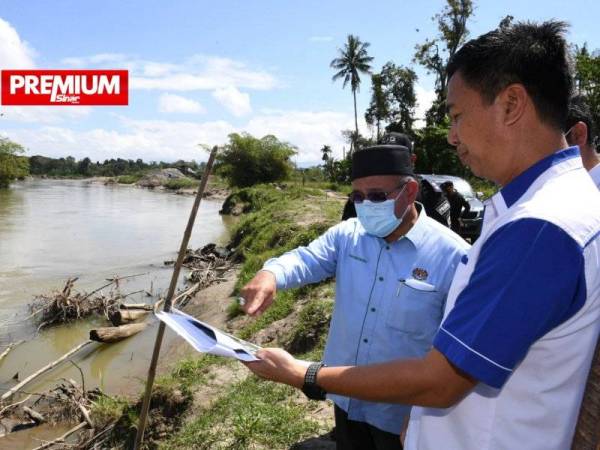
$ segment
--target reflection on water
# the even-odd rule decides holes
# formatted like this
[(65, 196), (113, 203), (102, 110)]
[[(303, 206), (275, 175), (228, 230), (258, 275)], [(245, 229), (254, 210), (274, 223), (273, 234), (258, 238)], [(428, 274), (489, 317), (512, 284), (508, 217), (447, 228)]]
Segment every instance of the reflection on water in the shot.
[[(88, 338), (89, 330), (95, 326), (107, 326), (102, 318), (48, 329), (36, 334), (36, 326), (30, 321), (22, 321), (29, 313), (27, 305), (35, 295), (61, 289), (67, 277), (78, 276), (75, 289), (90, 291), (105, 284), (107, 278), (137, 274), (144, 275), (121, 281), (120, 292), (151, 291), (155, 296), (167, 290), (173, 267), (165, 267), (162, 261), (175, 258), (194, 198), (124, 186), (111, 186), (83, 181), (34, 180), (16, 184), (9, 190), (0, 190), (0, 352), (10, 343), (22, 339), (27, 341), (14, 349), (0, 364), (0, 389), (6, 389), (15, 383), (11, 378), (17, 373), (21, 379), (62, 355)], [(128, 340), (111, 345), (95, 344), (75, 357), (74, 362), (84, 370), (87, 389), (98, 386), (111, 393), (122, 394), (138, 390), (147, 369), (157, 328), (153, 326)], [(225, 227), (218, 211), (222, 203), (203, 200), (190, 245), (195, 248), (207, 243), (225, 240)], [(26, 392), (40, 392), (55, 384), (61, 378), (80, 380), (81, 376), (77, 368), (67, 363), (51, 372), (39, 382), (27, 385)], [(142, 292), (127, 298), (131, 302), (152, 302), (151, 298)], [(167, 333), (163, 353), (173, 344), (173, 334)]]

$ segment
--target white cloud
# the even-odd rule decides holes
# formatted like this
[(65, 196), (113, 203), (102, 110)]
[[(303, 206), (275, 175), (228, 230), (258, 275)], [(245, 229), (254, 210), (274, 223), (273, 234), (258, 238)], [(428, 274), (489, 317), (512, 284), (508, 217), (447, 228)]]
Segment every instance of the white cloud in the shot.
[(0, 69), (27, 69), (35, 67), (34, 60), (35, 52), (26, 42), (22, 40), (15, 29), (6, 21), (0, 18)]
[(12, 129), (7, 136), (26, 147), (29, 155), (38, 154), (54, 157), (71, 155), (78, 159), (88, 156), (94, 161), (115, 158), (173, 161), (179, 159), (206, 160), (207, 154), (197, 144), (220, 145), (225, 143), (229, 134), (235, 132), (247, 132), (257, 137), (261, 137), (271, 134), (296, 146), (299, 152), (294, 161), (301, 165), (321, 164), (320, 148), (326, 144), (332, 146), (336, 158), (342, 157), (342, 146), (349, 147), (343, 140), (339, 130), (351, 128), (353, 124), (352, 114), (329, 111), (272, 111), (259, 113), (243, 127), (236, 127), (226, 121), (196, 122), (157, 120), (135, 120), (121, 116), (117, 117), (121, 125), (121, 130), (97, 128), (83, 131), (60, 126), (46, 126), (31, 128)]
[(234, 115), (240, 117), (248, 114), (252, 112), (250, 101), (250, 97), (247, 93), (243, 93), (233, 86), (223, 88), (219, 88), (213, 92), (213, 97), (230, 112)]
[(159, 99), (159, 104), (158, 108), (159, 112), (168, 113), (203, 113), (206, 111), (199, 102), (180, 96), (166, 93), (161, 95)]
[(333, 150), (334, 157), (341, 159), (344, 147), (348, 150), (349, 145), (342, 139), (341, 130), (353, 128), (353, 118), (352, 114), (329, 111), (273, 111), (251, 118), (244, 130), (258, 137), (271, 134), (298, 147), (297, 163), (303, 165), (321, 164), (321, 150), (323, 145), (330, 145)]
[(417, 104), (415, 112), (416, 121), (415, 122), (415, 128), (422, 128), (425, 124), (425, 114), (431, 106), (433, 102), (436, 98), (436, 94), (434, 90), (428, 90), (423, 87), (418, 82), (415, 86), (415, 91), (417, 100)]
[(175, 63), (145, 60), (120, 54), (113, 54), (109, 53), (82, 57), (71, 57), (62, 59), (62, 63), (70, 66), (84, 68), (96, 67), (111, 68), (124, 68), (130, 70), (130, 85), (131, 89), (178, 91), (209, 90), (231, 87), (260, 90), (271, 90), (279, 85), (275, 77), (266, 71), (249, 67), (242, 62), (222, 57), (199, 55), (195, 55), (180, 63)]
[(333, 37), (331, 36), (311, 36), (309, 39), (310, 42), (329, 42), (333, 41)]
[(206, 160), (207, 154), (198, 144), (215, 145), (225, 143), (228, 134), (236, 131), (232, 125), (223, 121), (206, 122), (200, 124), (192, 122), (155, 120), (133, 120), (121, 117), (121, 121), (125, 131), (110, 130), (99, 128), (82, 131), (56, 126), (46, 126), (34, 129), (14, 129), (5, 135), (26, 147), (29, 155), (40, 154), (52, 157), (71, 155), (78, 159), (88, 156), (95, 161), (119, 157), (127, 159), (141, 158), (147, 161), (174, 161), (180, 159)]
[(78, 120), (90, 115), (91, 111), (91, 107), (81, 106), (2, 106), (3, 120), (28, 123), (51, 124), (59, 123), (68, 120)]

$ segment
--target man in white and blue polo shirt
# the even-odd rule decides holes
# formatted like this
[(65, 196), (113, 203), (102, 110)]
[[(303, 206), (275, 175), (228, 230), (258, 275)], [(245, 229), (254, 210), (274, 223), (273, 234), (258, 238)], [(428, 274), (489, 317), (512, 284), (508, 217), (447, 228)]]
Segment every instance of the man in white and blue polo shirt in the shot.
[[(578, 147), (568, 147), (563, 132), (573, 83), (562, 23), (553, 21), (540, 24), (520, 23), (498, 29), (467, 42), (453, 57), (448, 68), (449, 81), (447, 98), (451, 127), (448, 137), (461, 159), (477, 175), (494, 181), (503, 187), (487, 204), (482, 233), (457, 270), (448, 297), (444, 320), (434, 340), (433, 349), (424, 357), (364, 367), (323, 367), (312, 377), (321, 389), (373, 401), (393, 401), (421, 405), (412, 410), (405, 448), (412, 450), (498, 450), (502, 449), (559, 450), (570, 448), (591, 359), (600, 329), (600, 194), (583, 166)], [(301, 387), (307, 368), (280, 349), (266, 349), (258, 353), (262, 361), (248, 366), (263, 377)]]
[[(399, 145), (383, 144), (353, 153), (351, 201), (355, 204), (358, 216), (334, 226), (306, 247), (300, 247), (279, 257), (267, 261), (262, 270), (241, 290), (247, 312), (253, 314), (268, 307), (278, 290), (296, 287), (336, 277), (336, 299), (324, 355), (324, 363), (328, 365), (365, 365), (401, 358), (421, 357), (428, 352), (443, 315), (447, 292), (456, 269), (470, 245), (447, 228), (427, 216), (423, 206), (414, 202), (418, 189), (408, 148)], [(411, 408), (407, 405), (369, 402), (338, 395), (329, 395), (335, 404), (336, 438), (338, 450), (376, 450), (401, 449), (399, 434)], [(317, 391), (315, 396), (307, 390), (308, 398), (320, 398)]]

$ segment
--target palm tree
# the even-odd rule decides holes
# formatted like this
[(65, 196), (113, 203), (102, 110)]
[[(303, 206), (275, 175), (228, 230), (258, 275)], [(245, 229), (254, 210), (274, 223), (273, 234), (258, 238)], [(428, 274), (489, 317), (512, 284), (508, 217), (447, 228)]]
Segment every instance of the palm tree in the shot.
[(359, 74), (366, 74), (370, 73), (371, 69), (370, 63), (374, 58), (368, 55), (367, 48), (371, 45), (367, 42), (362, 43), (357, 36), (352, 35), (348, 35), (347, 40), (343, 49), (339, 49), (339, 57), (332, 60), (329, 66), (337, 71), (332, 78), (333, 81), (343, 78), (343, 89), (349, 82), (352, 90), (354, 102), (355, 130), (355, 136), (358, 137), (357, 111), (356, 102), (356, 92), (359, 88), (361, 82)]

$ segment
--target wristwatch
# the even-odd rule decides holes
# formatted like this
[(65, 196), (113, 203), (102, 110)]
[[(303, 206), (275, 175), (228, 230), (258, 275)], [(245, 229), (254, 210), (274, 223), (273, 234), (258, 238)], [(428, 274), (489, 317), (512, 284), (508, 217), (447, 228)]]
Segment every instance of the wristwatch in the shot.
[(302, 387), (302, 391), (309, 399), (314, 400), (325, 400), (326, 396), (326, 391), (316, 384), (317, 372), (326, 365), (322, 362), (315, 362), (310, 364), (305, 374), (304, 383)]

